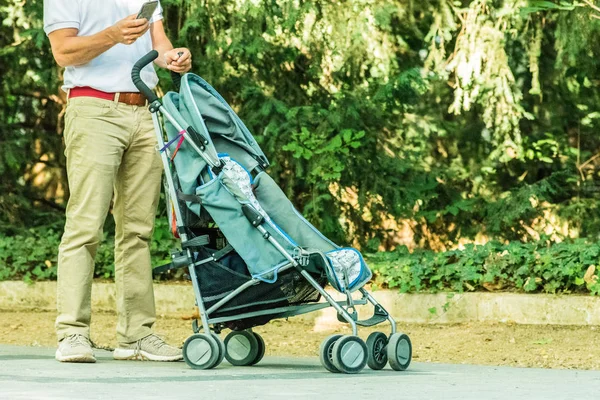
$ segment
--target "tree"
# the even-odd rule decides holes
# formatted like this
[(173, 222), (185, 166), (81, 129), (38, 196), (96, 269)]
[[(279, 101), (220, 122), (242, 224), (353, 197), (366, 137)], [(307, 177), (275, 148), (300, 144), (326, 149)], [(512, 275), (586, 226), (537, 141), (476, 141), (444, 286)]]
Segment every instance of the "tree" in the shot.
[[(357, 0), (352, 2), (268, 0), (247, 1), (215, 0), (163, 0), (166, 28), (177, 44), (191, 47), (195, 62), (194, 71), (212, 83), (241, 115), (273, 163), (271, 172), (301, 212), (335, 241), (357, 243), (368, 249), (389, 249), (400, 243), (443, 250), (473, 239), (528, 240), (547, 235), (552, 241), (600, 234), (596, 189), (599, 140), (596, 133), (600, 104), (597, 93), (598, 11), (594, 4), (538, 1), (427, 1)], [(25, 226), (61, 225), (61, 209), (68, 194), (61, 145), (61, 118), (65, 101), (58, 89), (61, 71), (55, 66), (42, 27), (42, 0), (3, 2), (0, 42), (0, 67), (4, 95), (0, 100), (0, 173), (0, 232), (13, 233)], [(161, 71), (162, 90), (169, 90), (168, 75)]]

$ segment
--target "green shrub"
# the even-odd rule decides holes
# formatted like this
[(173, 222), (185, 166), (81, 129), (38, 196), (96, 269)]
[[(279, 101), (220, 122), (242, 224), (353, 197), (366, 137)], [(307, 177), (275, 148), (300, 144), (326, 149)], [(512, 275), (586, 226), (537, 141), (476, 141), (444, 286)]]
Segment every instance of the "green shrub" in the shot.
[[(542, 241), (532, 243), (512, 242), (505, 244), (493, 241), (483, 245), (468, 245), (462, 250), (439, 252), (418, 249), (411, 253), (406, 247), (399, 247), (396, 251), (368, 255), (368, 261), (375, 274), (374, 282), (376, 286), (394, 289), (407, 293), (449, 291), (455, 292), (496, 290), (537, 293), (583, 293), (600, 294), (600, 285), (591, 272), (600, 260), (600, 244), (582, 239), (558, 243)], [(0, 237), (0, 280), (19, 279), (30, 281), (56, 279), (58, 247), (61, 233), (52, 228), (31, 229), (17, 235)], [(161, 216), (157, 221), (151, 245), (153, 267), (168, 262), (170, 249), (176, 247), (178, 242), (172, 238), (167, 219)], [(97, 251), (95, 278), (114, 279), (114, 265), (113, 258), (114, 236), (107, 234)]]
[(529, 292), (558, 293), (569, 293), (573, 292), (599, 294), (600, 286), (592, 275), (584, 279), (586, 272), (600, 261), (600, 244), (581, 239), (568, 242), (550, 243), (543, 241), (532, 243), (511, 242), (507, 244), (496, 242), (489, 242), (484, 245), (467, 245), (464, 249), (437, 253), (426, 250), (416, 250), (412, 253), (405, 247), (400, 247), (394, 252), (376, 254), (369, 257), (370, 264), (376, 276), (375, 285), (398, 289), (402, 292), (445, 291), (461, 292), (466, 291), (495, 290)]
[[(40, 280), (56, 280), (58, 248), (62, 232), (53, 229), (43, 228), (30, 229), (15, 235), (0, 235), (0, 281), (22, 279), (28, 282)], [(169, 250), (177, 246), (177, 241), (172, 238), (167, 218), (158, 218), (151, 244), (152, 266), (159, 266), (169, 261)], [(94, 277), (99, 278), (110, 279), (114, 278), (114, 237), (111, 229), (106, 229), (105, 237), (97, 251)]]
[(51, 229), (43, 230), (29, 229), (26, 233), (12, 236), (0, 236), (0, 280), (17, 279), (23, 279), (26, 281), (39, 280), (56, 279), (58, 246), (60, 242), (60, 233)]

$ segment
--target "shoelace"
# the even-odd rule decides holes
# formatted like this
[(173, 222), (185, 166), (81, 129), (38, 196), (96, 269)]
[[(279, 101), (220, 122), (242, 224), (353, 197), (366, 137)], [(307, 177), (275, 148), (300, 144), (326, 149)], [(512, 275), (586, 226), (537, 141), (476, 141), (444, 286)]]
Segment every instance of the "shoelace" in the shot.
[(92, 340), (88, 338), (83, 335), (77, 334), (75, 334), (68, 337), (67, 338), (68, 341), (70, 345), (74, 346), (75, 345), (80, 345), (89, 346), (95, 349), (101, 350), (112, 351), (115, 349), (106, 346), (102, 346), (95, 344)]
[(71, 346), (81, 345), (86, 346), (90, 346), (91, 348), (91, 343), (88, 338), (82, 335), (78, 334), (73, 334), (75, 335), (72, 335), (67, 338), (68, 342)]
[(155, 346), (159, 349), (166, 345), (166, 344), (163, 339), (158, 336), (159, 335), (152, 334), (145, 338), (145, 339), (149, 344)]
[(157, 350), (158, 350), (167, 345), (162, 338), (155, 334), (152, 334), (136, 342), (136, 355), (137, 353), (138, 355), (141, 350), (142, 342), (146, 342), (151, 346), (155, 346)]

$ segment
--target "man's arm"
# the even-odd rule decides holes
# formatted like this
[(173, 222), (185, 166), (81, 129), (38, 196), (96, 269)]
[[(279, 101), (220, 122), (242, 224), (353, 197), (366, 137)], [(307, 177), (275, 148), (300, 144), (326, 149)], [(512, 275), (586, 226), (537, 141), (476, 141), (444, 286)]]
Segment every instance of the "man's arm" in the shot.
[(57, 63), (62, 67), (71, 66), (82, 65), (87, 63), (119, 43), (128, 44), (132, 44), (149, 29), (149, 22), (145, 19), (136, 19), (136, 14), (133, 14), (110, 27), (96, 34), (89, 36), (77, 36), (78, 30), (73, 28), (59, 29), (50, 33), (48, 36), (50, 40), (53, 55)]
[[(158, 20), (151, 25), (150, 30), (152, 40), (153, 48), (158, 51), (159, 55), (155, 62), (159, 67), (168, 69), (178, 73), (186, 73), (191, 69), (192, 63), (190, 51), (186, 48), (176, 48), (174, 49), (164, 30), (164, 26), (162, 20)], [(180, 53), (184, 53), (180, 56), (178, 54)]]

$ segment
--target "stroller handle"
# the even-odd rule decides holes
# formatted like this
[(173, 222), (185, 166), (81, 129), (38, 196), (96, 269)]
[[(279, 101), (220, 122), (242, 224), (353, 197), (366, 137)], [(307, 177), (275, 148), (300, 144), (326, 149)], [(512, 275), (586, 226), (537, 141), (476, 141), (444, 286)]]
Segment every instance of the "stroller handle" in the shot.
[(155, 50), (152, 50), (140, 59), (135, 63), (132, 69), (131, 76), (133, 82), (137, 89), (147, 98), (149, 103), (152, 103), (158, 100), (158, 96), (144, 83), (140, 76), (140, 73), (143, 68), (154, 61), (158, 57), (159, 53)]

